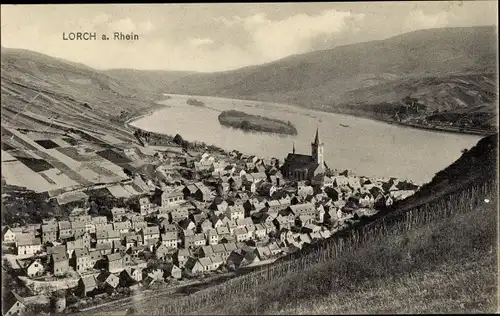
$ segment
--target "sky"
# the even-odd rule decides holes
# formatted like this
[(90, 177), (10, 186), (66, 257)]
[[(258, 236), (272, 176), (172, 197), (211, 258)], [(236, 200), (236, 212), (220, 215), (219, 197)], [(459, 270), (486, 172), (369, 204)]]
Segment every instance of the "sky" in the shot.
[[(385, 39), (396, 35), (421, 29), (463, 26), (498, 25), (498, 1), (466, 1), (392, 2), (291, 3), (217, 4), (133, 4), (129, 5), (115, 4), (99, 5), (95, 4), (67, 5), (1, 5), (1, 45), (10, 48), (23, 48), (81, 63), (98, 69), (127, 68), (150, 70), (183, 70), (207, 72), (222, 71), (269, 62), (291, 55), (365, 41)], [(98, 41), (63, 41), (63, 32), (97, 32)], [(133, 33), (139, 36), (138, 41), (101, 41), (102, 34), (112, 37), (113, 32)]]

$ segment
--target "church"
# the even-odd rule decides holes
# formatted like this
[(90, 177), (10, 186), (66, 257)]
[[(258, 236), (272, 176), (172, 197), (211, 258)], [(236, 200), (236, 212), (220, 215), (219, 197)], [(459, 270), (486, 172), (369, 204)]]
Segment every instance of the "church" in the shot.
[(325, 173), (324, 154), (324, 144), (320, 141), (319, 132), (319, 127), (316, 132), (315, 138), (313, 143), (311, 143), (311, 155), (295, 154), (295, 146), (293, 146), (293, 152), (289, 153), (281, 169), (283, 176), (292, 179), (299, 181), (312, 180), (314, 177)]

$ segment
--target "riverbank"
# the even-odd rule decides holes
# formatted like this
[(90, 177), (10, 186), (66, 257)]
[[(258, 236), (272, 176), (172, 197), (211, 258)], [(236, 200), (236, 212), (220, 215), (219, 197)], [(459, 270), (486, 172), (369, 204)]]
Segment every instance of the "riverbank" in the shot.
[[(442, 133), (447, 133), (467, 135), (482, 136), (489, 135), (496, 132), (494, 131), (480, 129), (462, 128), (451, 126), (431, 126), (417, 123), (397, 121), (388, 116), (386, 117), (378, 116), (361, 111), (352, 111), (345, 109), (318, 107), (309, 108), (314, 111), (321, 112), (332, 113), (371, 120), (404, 127), (437, 132)], [(137, 128), (130, 125), (133, 122), (153, 114), (157, 111), (170, 106), (160, 103), (171, 98), (166, 96), (166, 100), (158, 100), (157, 105), (146, 109), (143, 113), (138, 113), (126, 120), (125, 124), (128, 128), (137, 129)], [(244, 101), (253, 101), (264, 102), (270, 104), (283, 104), (302, 109), (309, 109), (298, 104), (274, 102), (270, 101), (265, 101), (253, 99), (238, 99)], [(229, 98), (218, 96), (195, 96), (200, 98), (205, 97), (227, 99)]]
[(319, 108), (314, 108), (314, 110), (323, 112), (339, 114), (346, 115), (368, 119), (385, 123), (398, 126), (438, 132), (459, 134), (479, 136), (487, 136), (496, 133), (496, 131), (492, 130), (477, 129), (461, 127), (450, 126), (428, 125), (423, 124), (414, 122), (406, 122), (398, 121), (390, 117), (378, 116), (362, 111), (355, 111), (327, 108), (329, 109)]

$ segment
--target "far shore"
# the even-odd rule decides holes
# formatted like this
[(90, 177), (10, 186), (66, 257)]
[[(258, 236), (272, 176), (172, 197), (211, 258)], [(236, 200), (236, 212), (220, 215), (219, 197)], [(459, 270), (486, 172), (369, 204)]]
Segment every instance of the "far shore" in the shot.
[[(322, 109), (312, 108), (311, 111), (316, 112), (330, 113), (365, 119), (377, 122), (380, 122), (392, 125), (397, 125), (402, 127), (411, 128), (422, 130), (426, 130), (439, 133), (458, 134), (476, 136), (486, 136), (494, 133), (493, 131), (479, 130), (462, 129), (455, 127), (435, 127), (412, 123), (399, 122), (394, 120), (375, 117), (370, 115), (361, 113), (355, 114), (350, 114), (332, 109), (329, 111)], [(156, 101), (157, 106), (154, 106), (147, 109), (145, 113), (139, 114), (128, 119), (125, 123), (126, 126), (130, 128), (130, 124), (140, 119), (154, 114), (154, 113), (171, 106), (161, 103), (169, 99), (164, 99)], [(306, 108), (296, 104), (267, 101), (263, 101), (252, 99), (237, 99), (215, 96), (209, 96), (193, 95), (192, 97), (203, 97), (223, 99), (247, 101), (268, 103), (269, 104), (278, 104), (291, 106), (303, 110), (308, 108)], [(173, 95), (191, 97), (190, 95), (179, 95), (172, 93), (164, 94), (166, 96)]]

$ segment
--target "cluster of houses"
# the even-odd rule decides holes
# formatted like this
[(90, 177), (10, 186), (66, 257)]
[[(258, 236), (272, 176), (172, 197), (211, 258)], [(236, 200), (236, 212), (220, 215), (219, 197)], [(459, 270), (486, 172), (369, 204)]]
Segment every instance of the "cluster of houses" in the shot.
[[(79, 279), (76, 292), (83, 296), (104, 292), (111, 293), (119, 287), (131, 287), (212, 272), (223, 268), (231, 270), (270, 262), (281, 255), (301, 249), (305, 245), (330, 237), (334, 232), (346, 226), (346, 222), (359, 216), (372, 214), (377, 206), (386, 206), (415, 192), (418, 187), (411, 183), (399, 181), (393, 178), (386, 180), (355, 176), (345, 172), (328, 176), (321, 174), (309, 180), (299, 181), (283, 178), (278, 159), (262, 159), (232, 151), (225, 159), (205, 153), (198, 159), (186, 159), (183, 168), (189, 168), (201, 176), (192, 181), (175, 181), (159, 184), (147, 195), (140, 197), (131, 209), (115, 207), (96, 216), (90, 216), (85, 210), (79, 209), (67, 220), (50, 219), (38, 224), (21, 227), (3, 227), (3, 243), (13, 244), (22, 273), (32, 279), (61, 278), (77, 275)], [(160, 165), (162, 172), (170, 168)]]

